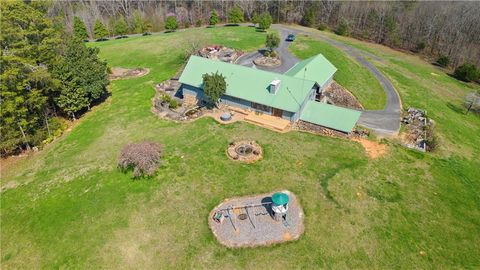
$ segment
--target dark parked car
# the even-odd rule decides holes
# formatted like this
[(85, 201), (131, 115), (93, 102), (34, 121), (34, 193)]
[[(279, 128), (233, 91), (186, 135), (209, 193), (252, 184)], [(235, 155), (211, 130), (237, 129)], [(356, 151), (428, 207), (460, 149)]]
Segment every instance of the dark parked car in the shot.
[(286, 41), (294, 41), (295, 39), (295, 35), (293, 34), (289, 34), (286, 39)]

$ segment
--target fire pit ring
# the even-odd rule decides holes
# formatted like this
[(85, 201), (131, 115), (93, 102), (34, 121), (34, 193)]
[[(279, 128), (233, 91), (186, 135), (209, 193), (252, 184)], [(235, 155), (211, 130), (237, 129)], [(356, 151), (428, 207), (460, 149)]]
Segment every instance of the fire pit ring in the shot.
[(237, 142), (231, 142), (227, 149), (227, 156), (232, 159), (238, 161), (249, 163), (259, 160), (263, 157), (263, 152), (261, 147), (254, 141), (241, 141)]
[(246, 220), (247, 218), (247, 214), (243, 213), (241, 214), (239, 214), (238, 217), (239, 220)]

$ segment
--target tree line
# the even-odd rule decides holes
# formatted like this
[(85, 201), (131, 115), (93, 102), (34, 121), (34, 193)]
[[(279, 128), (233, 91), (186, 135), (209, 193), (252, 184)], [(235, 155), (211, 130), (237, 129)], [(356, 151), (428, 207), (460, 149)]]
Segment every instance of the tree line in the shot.
[(118, 24), (129, 33), (139, 33), (148, 29), (152, 31), (165, 30), (167, 17), (174, 16), (179, 28), (209, 24), (212, 10), (215, 10), (219, 22), (229, 23), (229, 13), (238, 5), (246, 21), (254, 21), (262, 13), (270, 14), (274, 23), (299, 23), (306, 26), (333, 30), (340, 34), (349, 35), (393, 47), (433, 56), (448, 58), (448, 65), (455, 67), (467, 62), (480, 66), (480, 8), (477, 2), (468, 2), (388, 1), (369, 1), (365, 2), (281, 0), (265, 1), (244, 0), (240, 1), (212, 1), (190, 0), (160, 1), (97, 1), (81, 0), (77, 1), (56, 1), (49, 9), (50, 16), (61, 17), (68, 30), (72, 29), (76, 17), (83, 21), (90, 37), (96, 37), (95, 31), (100, 22), (111, 35), (125, 31), (118, 31)]
[(87, 48), (81, 40), (65, 31), (63, 22), (48, 17), (47, 13), (51, 7), (48, 3), (37, 1), (26, 3), (18, 1), (4, 1), (1, 6), (1, 25), (2, 33), (0, 39), (0, 76), (1, 80), (0, 89), (0, 131), (1, 135), (0, 152), (2, 156), (13, 154), (32, 147), (41, 145), (51, 140), (65, 128), (64, 118), (74, 119), (87, 110), (93, 105), (106, 97), (108, 80), (107, 75), (107, 64), (98, 58), (98, 49), (92, 48)]

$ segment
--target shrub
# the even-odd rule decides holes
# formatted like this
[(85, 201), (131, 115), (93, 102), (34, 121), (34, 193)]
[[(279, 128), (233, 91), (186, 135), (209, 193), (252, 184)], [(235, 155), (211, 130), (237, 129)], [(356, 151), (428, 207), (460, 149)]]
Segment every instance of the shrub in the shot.
[(323, 23), (320, 23), (318, 27), (318, 30), (323, 31), (327, 29), (327, 25)]
[(200, 19), (196, 21), (195, 26), (197, 27), (201, 27), (203, 23), (201, 19)]
[(480, 70), (477, 69), (475, 65), (468, 63), (466, 63), (456, 68), (454, 72), (454, 76), (459, 79), (465, 81), (469, 82), (470, 81), (474, 81), (480, 79)]
[(266, 50), (263, 52), (263, 55), (266, 57), (270, 57), (271, 54), (270, 51)]
[(440, 66), (445, 67), (447, 67), (450, 61), (448, 57), (449, 56), (442, 55), (437, 59), (436, 63)]
[(418, 42), (414, 51), (415, 52), (419, 52), (423, 51), (426, 47), (426, 43), (423, 41), (419, 41), (421, 42)]
[(169, 99), (171, 100), (167, 103), (169, 103), (169, 107), (170, 109), (174, 109), (178, 108), (179, 105), (177, 100), (175, 99)]
[(342, 20), (336, 30), (335, 33), (339, 35), (344, 36), (348, 35), (348, 22), (346, 20)]
[(147, 142), (128, 144), (123, 148), (119, 156), (118, 161), (118, 166), (121, 170), (125, 172), (133, 168), (133, 177), (136, 178), (143, 176), (153, 176), (160, 165), (160, 160), (162, 153), (162, 147), (159, 143), (145, 141)]
[(178, 25), (177, 20), (175, 16), (168, 16), (166, 19), (165, 24), (165, 28), (166, 30), (172, 32), (170, 31), (175, 31), (178, 27)]
[(274, 58), (278, 56), (277, 52), (275, 51), (273, 51), (269, 54), (271, 55), (269, 56)]

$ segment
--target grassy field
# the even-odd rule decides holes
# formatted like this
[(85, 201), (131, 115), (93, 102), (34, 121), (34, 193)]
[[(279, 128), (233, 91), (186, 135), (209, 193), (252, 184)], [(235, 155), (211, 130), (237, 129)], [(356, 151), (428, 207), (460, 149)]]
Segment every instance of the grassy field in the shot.
[[(478, 268), (480, 264), (480, 160), (479, 117), (466, 116), (448, 106), (449, 102), (459, 108), (460, 97), (470, 86), (457, 83), (443, 76), (426, 77), (430, 66), (380, 46), (377, 50), (390, 58), (382, 68), (394, 81), (406, 104), (415, 105), (413, 98), (421, 88), (432, 100), (417, 106), (425, 106), (438, 122), (442, 145), (437, 153), (425, 154), (408, 150), (392, 142), (388, 142), (388, 154), (372, 161), (359, 144), (351, 141), (296, 132), (280, 134), (244, 122), (225, 126), (204, 118), (189, 124), (178, 124), (159, 119), (150, 112), (153, 85), (172, 76), (182, 64), (184, 48), (195, 37), (201, 37), (207, 42), (220, 43), (246, 50), (260, 47), (265, 37), (249, 27), (194, 30), (91, 44), (100, 47), (101, 55), (112, 66), (151, 68), (151, 72), (145, 77), (112, 82), (112, 97), (86, 115), (72, 131), (34, 156), (21, 160), (2, 173), (1, 185), (14, 182), (19, 186), (1, 193), (1, 269), (63, 268), (154, 269), (182, 268), (251, 268), (383, 268)], [(250, 249), (227, 249), (217, 243), (207, 227), (207, 216), (211, 208), (227, 197), (270, 192), (279, 189), (288, 189), (296, 193), (305, 210), (305, 234), (296, 242), (271, 247)], [(165, 146), (165, 158), (157, 177), (147, 180), (134, 181), (116, 169), (116, 159), (123, 144), (146, 139), (156, 141)], [(251, 165), (244, 165), (229, 160), (224, 153), (229, 142), (238, 139), (254, 139), (264, 148), (264, 160)], [(427, 70), (409, 81), (409, 70)]]

